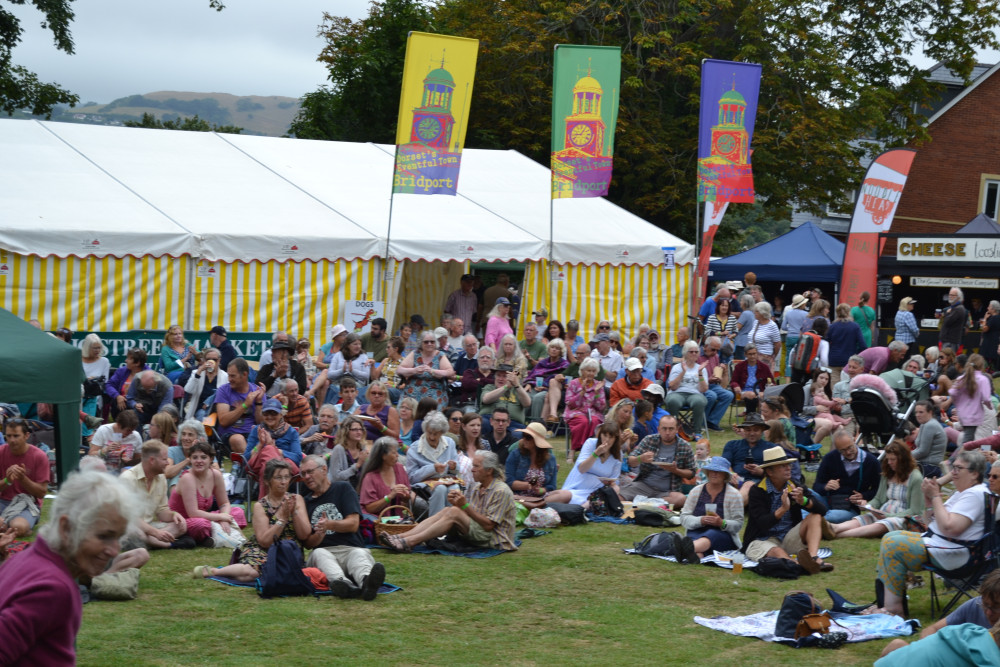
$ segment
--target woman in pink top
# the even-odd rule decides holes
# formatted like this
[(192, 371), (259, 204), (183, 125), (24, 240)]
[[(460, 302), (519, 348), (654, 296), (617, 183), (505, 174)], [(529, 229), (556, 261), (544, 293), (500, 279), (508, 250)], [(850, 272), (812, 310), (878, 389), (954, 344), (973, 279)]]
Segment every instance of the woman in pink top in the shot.
[[(375, 442), (362, 470), (359, 494), (361, 506), (367, 514), (377, 515), (391, 505), (403, 505), (409, 507), (417, 500), (415, 494), (411, 491), (409, 479), (403, 464), (399, 463), (398, 442), (395, 438), (386, 436), (380, 438)], [(401, 515), (401, 510), (394, 510), (387, 515)]]
[(72, 474), (62, 486), (53, 503), (49, 520), (39, 531), (38, 538), (24, 551), (13, 556), (0, 569), (0, 665), (72, 665), (76, 662), (75, 639), (81, 623), (82, 605), (77, 580), (87, 583), (94, 577), (103, 573), (120, 551), (120, 540), (130, 523), (137, 518), (142, 504), (126, 486), (108, 473), (90, 471)]
[(949, 398), (944, 401), (942, 407), (946, 408), (953, 405), (963, 429), (962, 442), (974, 440), (977, 426), (982, 423), (984, 415), (984, 405), (989, 405), (992, 389), (991, 380), (982, 372), (985, 368), (985, 359), (979, 354), (973, 354), (968, 357), (965, 368), (965, 373), (957, 379), (949, 390)]
[(485, 345), (492, 347), (494, 350), (498, 350), (500, 342), (504, 335), (513, 334), (508, 318), (510, 310), (510, 301), (505, 297), (500, 297), (496, 300), (495, 305), (488, 315), (485, 339)]
[[(206, 541), (212, 536), (212, 522), (218, 522), (228, 532), (245, 528), (247, 523), (243, 510), (239, 507), (232, 507), (229, 502), (222, 473), (212, 468), (211, 464), (215, 454), (212, 446), (204, 442), (196, 442), (189, 450), (190, 469), (183, 473), (168, 502), (170, 509), (178, 513), (186, 519), (187, 532), (199, 545), (211, 547), (215, 544)], [(209, 512), (214, 503), (219, 507), (216, 512)]]

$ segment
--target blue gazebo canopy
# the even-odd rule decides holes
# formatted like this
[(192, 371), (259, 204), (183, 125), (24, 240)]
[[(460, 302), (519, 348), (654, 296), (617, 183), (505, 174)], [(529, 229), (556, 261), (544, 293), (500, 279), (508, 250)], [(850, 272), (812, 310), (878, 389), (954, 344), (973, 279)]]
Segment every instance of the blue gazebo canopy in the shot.
[(840, 279), (845, 245), (809, 221), (796, 228), (764, 244), (737, 254), (710, 262), (711, 281), (741, 280), (748, 271), (755, 272), (758, 281), (815, 282), (837, 283)]

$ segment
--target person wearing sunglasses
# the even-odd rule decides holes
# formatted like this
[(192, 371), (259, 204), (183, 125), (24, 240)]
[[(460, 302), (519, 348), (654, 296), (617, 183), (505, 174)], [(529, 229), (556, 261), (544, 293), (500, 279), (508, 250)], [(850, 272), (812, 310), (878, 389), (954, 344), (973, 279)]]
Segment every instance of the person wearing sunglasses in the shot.
[(956, 491), (947, 501), (943, 500), (937, 479), (924, 479), (922, 488), (927, 508), (922, 518), (928, 522), (928, 531), (922, 534), (908, 531), (895, 531), (883, 536), (877, 563), (876, 596), (887, 614), (906, 615), (906, 573), (921, 571), (928, 562), (946, 570), (953, 570), (964, 565), (970, 557), (969, 545), (979, 541), (985, 530), (983, 515), (986, 509), (984, 494), (988, 491), (984, 485), (987, 469), (986, 459), (980, 451), (963, 451), (957, 455), (951, 474)]

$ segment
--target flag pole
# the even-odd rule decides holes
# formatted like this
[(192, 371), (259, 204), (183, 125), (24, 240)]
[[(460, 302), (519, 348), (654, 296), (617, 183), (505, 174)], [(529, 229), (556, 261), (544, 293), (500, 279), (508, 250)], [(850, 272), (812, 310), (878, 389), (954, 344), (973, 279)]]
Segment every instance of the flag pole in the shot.
[(385, 242), (385, 250), (383, 256), (383, 262), (382, 277), (379, 283), (381, 286), (381, 291), (378, 301), (386, 301), (387, 289), (386, 280), (390, 259), (389, 253), (390, 247), (392, 217), (395, 189), (395, 181), (398, 162), (399, 144), (395, 146), (393, 176), (390, 192), (390, 203), (388, 215), (387, 230)]

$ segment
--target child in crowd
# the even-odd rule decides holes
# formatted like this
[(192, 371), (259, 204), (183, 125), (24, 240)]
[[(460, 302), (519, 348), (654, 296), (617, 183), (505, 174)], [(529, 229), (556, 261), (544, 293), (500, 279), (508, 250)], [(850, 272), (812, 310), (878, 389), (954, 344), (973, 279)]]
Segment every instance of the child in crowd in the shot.
[(645, 399), (641, 399), (636, 402), (634, 410), (634, 420), (633, 431), (638, 436), (640, 443), (643, 438), (649, 435), (657, 432), (657, 427), (653, 423), (653, 415), (654, 407), (652, 403)]
[(357, 384), (353, 378), (345, 376), (341, 379), (339, 384), (340, 390), (340, 402), (333, 406), (338, 415), (338, 424), (343, 422), (349, 416), (359, 414), (360, 407), (356, 400), (358, 395)]
[(711, 458), (709, 439), (703, 438), (698, 440), (695, 446), (695, 460), (696, 480), (697, 484), (703, 484), (708, 482), (707, 473), (701, 469), (708, 464)]

